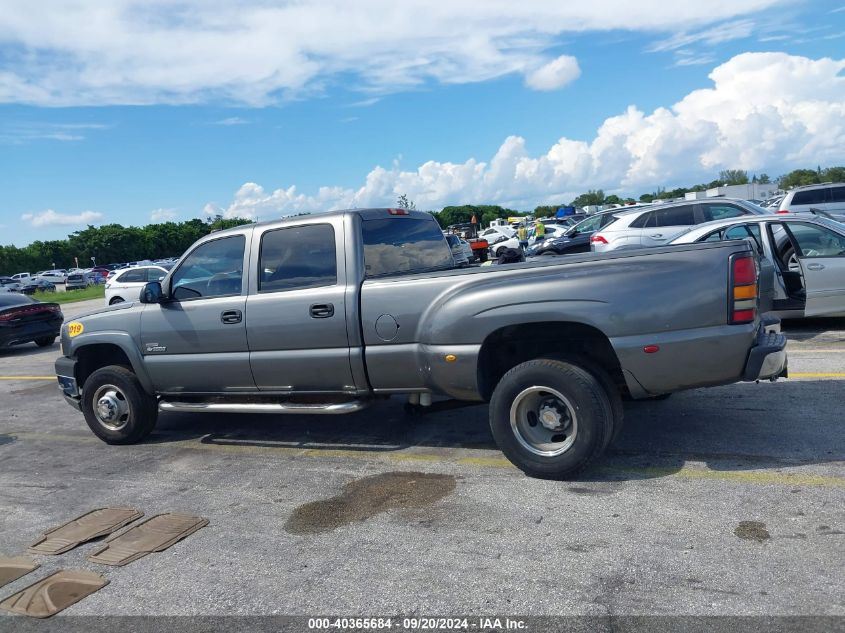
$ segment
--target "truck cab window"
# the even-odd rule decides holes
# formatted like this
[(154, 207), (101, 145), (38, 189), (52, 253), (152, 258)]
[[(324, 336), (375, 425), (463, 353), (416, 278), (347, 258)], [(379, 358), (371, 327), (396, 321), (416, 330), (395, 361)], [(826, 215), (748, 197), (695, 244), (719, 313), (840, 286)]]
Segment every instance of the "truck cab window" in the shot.
[(243, 265), (246, 238), (242, 235), (235, 235), (204, 243), (187, 256), (172, 276), (171, 285), (173, 299), (183, 300), (240, 294), (242, 287)]
[(434, 221), (411, 218), (368, 219), (363, 222), (363, 238), (365, 271), (367, 277), (382, 276), (394, 274), (419, 272), (429, 270), (454, 268), (454, 262), (451, 251), (438, 224)]
[(336, 245), (334, 228), (329, 224), (318, 224), (267, 231), (262, 238), (259, 260), (259, 292), (274, 292), (336, 285), (337, 281)]

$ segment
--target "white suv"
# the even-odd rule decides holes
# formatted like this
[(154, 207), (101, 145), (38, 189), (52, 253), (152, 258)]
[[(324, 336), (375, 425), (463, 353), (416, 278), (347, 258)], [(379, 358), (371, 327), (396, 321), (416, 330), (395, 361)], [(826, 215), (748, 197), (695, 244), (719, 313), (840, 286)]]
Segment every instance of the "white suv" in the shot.
[(632, 211), (621, 209), (618, 219), (591, 235), (591, 250), (598, 252), (605, 252), (613, 250), (660, 246), (666, 244), (689, 227), (709, 221), (749, 215), (766, 215), (766, 211), (750, 202), (737, 199), (716, 198), (707, 200), (686, 201), (659, 205)]
[(829, 215), (835, 220), (845, 223), (845, 183), (825, 183), (820, 184), (797, 187), (787, 192), (779, 204), (777, 213), (781, 214), (792, 213), (811, 213), (815, 209)]
[(105, 283), (105, 297), (106, 305), (112, 305), (128, 301), (137, 301), (140, 297), (141, 290), (149, 281), (159, 281), (165, 277), (168, 271), (164, 268), (157, 266), (145, 266), (121, 270), (111, 279)]

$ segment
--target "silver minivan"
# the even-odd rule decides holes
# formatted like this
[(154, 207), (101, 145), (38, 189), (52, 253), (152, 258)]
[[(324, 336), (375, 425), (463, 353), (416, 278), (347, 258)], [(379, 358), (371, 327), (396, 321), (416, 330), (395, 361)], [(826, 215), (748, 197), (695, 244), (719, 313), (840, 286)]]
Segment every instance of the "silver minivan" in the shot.
[(777, 213), (781, 214), (790, 213), (810, 213), (814, 210), (821, 211), (829, 215), (835, 220), (845, 223), (845, 183), (824, 183), (797, 187), (788, 191), (780, 202)]

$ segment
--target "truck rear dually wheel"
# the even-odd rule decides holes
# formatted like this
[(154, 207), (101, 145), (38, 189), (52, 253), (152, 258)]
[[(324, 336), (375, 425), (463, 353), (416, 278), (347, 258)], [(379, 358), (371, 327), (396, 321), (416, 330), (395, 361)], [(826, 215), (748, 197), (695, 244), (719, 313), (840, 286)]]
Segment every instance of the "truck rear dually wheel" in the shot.
[(109, 444), (133, 444), (147, 436), (155, 427), (158, 412), (156, 399), (145, 392), (134, 373), (124, 366), (113, 365), (96, 370), (86, 379), (83, 387), (81, 401), (83, 414), (89, 427), (100, 439)]
[(599, 379), (587, 370), (569, 362), (547, 359), (526, 361), (507, 372), (495, 388), (489, 410), (491, 431), (498, 446), (511, 462), (530, 476), (552, 479), (563, 479), (576, 474), (601, 454), (613, 433), (614, 420), (613, 408), (605, 387)]

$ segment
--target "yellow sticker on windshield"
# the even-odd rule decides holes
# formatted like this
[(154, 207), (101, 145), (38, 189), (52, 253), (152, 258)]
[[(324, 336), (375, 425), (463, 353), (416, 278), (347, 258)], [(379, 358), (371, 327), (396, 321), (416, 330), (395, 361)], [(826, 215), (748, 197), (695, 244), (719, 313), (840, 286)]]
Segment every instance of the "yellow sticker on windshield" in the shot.
[(83, 333), (84, 327), (82, 323), (78, 322), (70, 322), (67, 327), (68, 329), (68, 335), (71, 337), (75, 337)]

